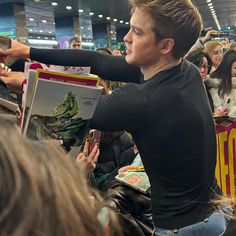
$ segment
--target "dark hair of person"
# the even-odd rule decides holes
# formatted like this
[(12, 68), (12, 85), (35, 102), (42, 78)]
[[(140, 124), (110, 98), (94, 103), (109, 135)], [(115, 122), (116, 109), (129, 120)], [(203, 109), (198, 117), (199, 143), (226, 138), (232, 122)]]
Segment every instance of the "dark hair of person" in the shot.
[(220, 79), (220, 82), (218, 92), (219, 96), (222, 97), (225, 95), (230, 93), (232, 89), (232, 78), (231, 71), (232, 65), (236, 60), (236, 51), (234, 50), (230, 50), (225, 53), (221, 62), (217, 69), (212, 73), (210, 75), (211, 78), (216, 78)]
[(207, 54), (200, 49), (189, 53), (185, 58), (187, 60), (195, 65), (199, 68), (202, 65), (203, 61), (204, 56), (207, 60), (208, 64), (208, 74), (211, 71), (212, 61), (208, 54)]

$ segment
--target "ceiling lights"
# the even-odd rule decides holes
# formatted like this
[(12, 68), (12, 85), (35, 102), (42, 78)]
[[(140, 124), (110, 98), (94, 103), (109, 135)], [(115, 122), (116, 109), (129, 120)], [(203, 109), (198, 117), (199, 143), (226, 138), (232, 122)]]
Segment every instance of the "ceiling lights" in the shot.
[(68, 10), (72, 10), (72, 7), (68, 5), (69, 6), (66, 6), (67, 11)]
[(213, 18), (216, 24), (219, 31), (221, 30), (221, 27), (218, 20), (214, 7), (214, 5), (211, 0), (206, 0), (208, 6), (211, 12)]
[(57, 6), (59, 4), (56, 2), (51, 2), (52, 7), (53, 6)]
[(59, 43), (57, 41), (53, 40), (42, 40), (32, 39), (28, 39), (28, 42), (33, 45), (35, 44), (40, 45), (56, 45)]

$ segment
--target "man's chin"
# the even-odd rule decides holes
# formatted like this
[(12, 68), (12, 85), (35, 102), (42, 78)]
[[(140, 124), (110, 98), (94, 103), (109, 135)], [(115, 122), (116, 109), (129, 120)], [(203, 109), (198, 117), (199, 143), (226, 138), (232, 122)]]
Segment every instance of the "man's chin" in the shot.
[(129, 64), (134, 64), (132, 59), (130, 55), (126, 55), (125, 58), (126, 62)]

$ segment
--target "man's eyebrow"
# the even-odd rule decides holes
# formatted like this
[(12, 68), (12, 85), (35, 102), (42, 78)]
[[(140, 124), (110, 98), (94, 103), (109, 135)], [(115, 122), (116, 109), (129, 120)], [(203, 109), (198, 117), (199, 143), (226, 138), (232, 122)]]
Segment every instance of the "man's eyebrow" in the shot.
[(141, 32), (142, 32), (144, 31), (140, 28), (134, 25), (130, 24), (130, 28), (137, 30)]

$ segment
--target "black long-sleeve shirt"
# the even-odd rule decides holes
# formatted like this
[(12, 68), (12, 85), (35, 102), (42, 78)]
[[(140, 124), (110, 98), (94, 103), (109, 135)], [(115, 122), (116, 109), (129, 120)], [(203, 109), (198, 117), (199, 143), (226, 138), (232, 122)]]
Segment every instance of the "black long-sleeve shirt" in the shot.
[[(103, 79), (124, 82), (141, 83), (139, 82), (143, 80), (143, 76), (140, 70), (137, 66), (127, 64), (127, 63), (123, 57), (114, 56), (110, 55), (102, 54), (98, 52), (75, 49), (41, 49), (31, 48), (30, 54), (30, 58), (37, 61), (42, 62), (46, 64), (65, 65), (70, 66), (91, 66), (91, 73), (98, 75)], [(114, 72), (114, 64), (118, 64), (120, 68)]]
[[(190, 63), (184, 60), (179, 65), (167, 70), (158, 73), (147, 81), (141, 84), (129, 84), (123, 88), (117, 89), (110, 95), (101, 97), (91, 123), (92, 127), (100, 130), (111, 131), (127, 130), (132, 134), (141, 156), (151, 183), (151, 196), (153, 217), (155, 225), (162, 228), (171, 229), (179, 228), (196, 223), (206, 218), (213, 210), (210, 203), (218, 189), (215, 178), (216, 150), (216, 140), (214, 123), (204, 88), (198, 70)], [(127, 64), (123, 58), (118, 59), (111, 56), (99, 55), (100, 60), (92, 58), (99, 56), (95, 52), (65, 51), (65, 55), (61, 50), (56, 55), (54, 50), (47, 50), (31, 49), (31, 59), (53, 64), (68, 65), (90, 65), (93, 72), (107, 79), (118, 79), (136, 82), (140, 81), (140, 72), (138, 68)]]

